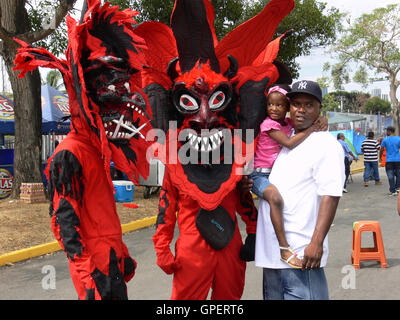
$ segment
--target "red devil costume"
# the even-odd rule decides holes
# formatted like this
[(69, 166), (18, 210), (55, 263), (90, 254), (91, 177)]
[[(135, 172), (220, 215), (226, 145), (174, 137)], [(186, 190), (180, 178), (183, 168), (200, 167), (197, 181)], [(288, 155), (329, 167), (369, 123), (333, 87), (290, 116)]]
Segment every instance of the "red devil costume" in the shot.
[[(212, 287), (211, 299), (240, 299), (244, 288), (246, 262), (254, 259), (255, 235), (257, 214), (250, 193), (243, 193), (236, 189), (237, 182), (241, 180), (242, 169), (246, 161), (251, 157), (260, 122), (266, 117), (266, 98), (264, 92), (267, 87), (276, 82), (291, 82), (290, 74), (284, 65), (275, 60), (279, 47), (280, 38), (269, 43), (278, 24), (293, 8), (294, 0), (273, 0), (255, 17), (236, 28), (218, 43), (213, 26), (214, 14), (210, 0), (176, 0), (171, 19), (171, 28), (159, 22), (147, 22), (138, 26), (135, 31), (146, 40), (147, 47), (144, 51), (149, 67), (143, 71), (143, 83), (153, 111), (153, 126), (165, 130), (167, 138), (159, 137), (159, 154), (166, 167), (160, 199), (156, 233), (153, 237), (157, 258), (157, 264), (168, 274), (174, 273), (172, 299), (205, 299)], [(246, 224), (247, 238), (243, 246), (235, 214), (238, 213)], [(179, 237), (176, 243), (174, 256), (170, 248), (177, 219), (179, 228)], [(252, 129), (251, 134), (246, 135), (245, 129)]]
[(147, 109), (148, 101), (144, 93), (140, 91), (140, 71), (144, 62), (144, 58), (141, 52), (145, 47), (143, 39), (135, 34), (132, 26), (136, 12), (129, 10), (119, 11), (117, 6), (112, 7), (107, 3), (102, 7), (99, 0), (88, 0), (86, 9), (79, 23), (68, 15), (67, 19), (69, 43), (66, 53), (67, 60), (58, 59), (43, 48), (35, 48), (22, 41), (16, 40), (22, 45), (15, 61), (16, 69), (21, 70), (20, 77), (39, 66), (59, 69), (62, 73), (69, 97), (71, 118), (71, 131), (58, 146), (48, 165), (47, 172), (49, 183), (51, 225), (55, 236), (68, 257), (72, 279), (80, 299), (127, 299), (127, 290), (126, 283), (134, 276), (136, 263), (130, 256), (126, 246), (122, 241), (122, 233), (114, 198), (114, 190), (110, 175), (110, 164), (111, 158), (117, 169), (125, 172), (132, 181), (137, 181), (140, 173), (145, 178), (148, 174), (148, 163), (145, 158), (148, 143), (144, 139), (150, 127), (151, 110)]

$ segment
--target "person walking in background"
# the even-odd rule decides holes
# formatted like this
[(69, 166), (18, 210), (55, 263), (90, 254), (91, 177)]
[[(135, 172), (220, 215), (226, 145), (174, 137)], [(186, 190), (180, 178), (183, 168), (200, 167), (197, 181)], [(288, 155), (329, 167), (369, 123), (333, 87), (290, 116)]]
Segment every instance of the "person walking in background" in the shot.
[(399, 151), (400, 145), (400, 136), (394, 136), (395, 129), (391, 126), (386, 128), (387, 137), (383, 139), (381, 145), (380, 154), (380, 158), (382, 158), (382, 148), (386, 148), (386, 163), (385, 168), (389, 183), (389, 195), (397, 195), (399, 191), (400, 187), (400, 155)]
[(378, 154), (379, 152), (380, 146), (378, 141), (374, 139), (374, 132), (370, 131), (367, 136), (367, 139), (364, 140), (361, 145), (361, 149), (364, 155), (364, 167), (365, 165), (363, 180), (364, 178), (364, 186), (368, 188), (368, 181), (371, 175), (372, 170), (374, 180), (376, 185), (381, 185), (382, 183), (380, 180), (378, 168), (378, 162), (379, 158)]
[(344, 159), (345, 169), (345, 180), (343, 188), (343, 192), (346, 193), (348, 192), (346, 188), (348, 178), (350, 174), (350, 166), (353, 159), (357, 162), (357, 157), (353, 154), (350, 148), (350, 147), (345, 140), (345, 137), (343, 133), (338, 133), (337, 138), (338, 142), (341, 144), (344, 151), (344, 155), (345, 155)]

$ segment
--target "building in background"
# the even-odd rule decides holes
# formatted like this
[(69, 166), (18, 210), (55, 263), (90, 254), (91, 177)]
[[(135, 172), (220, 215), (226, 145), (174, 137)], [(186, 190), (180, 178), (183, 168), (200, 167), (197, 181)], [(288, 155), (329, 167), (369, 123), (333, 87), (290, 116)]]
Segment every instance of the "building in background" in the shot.
[(389, 95), (387, 94), (381, 94), (381, 99), (385, 100), (386, 101), (391, 102), (389, 98)]
[(381, 98), (381, 89), (377, 88), (375, 88), (371, 90), (371, 97), (376, 97), (374, 96)]

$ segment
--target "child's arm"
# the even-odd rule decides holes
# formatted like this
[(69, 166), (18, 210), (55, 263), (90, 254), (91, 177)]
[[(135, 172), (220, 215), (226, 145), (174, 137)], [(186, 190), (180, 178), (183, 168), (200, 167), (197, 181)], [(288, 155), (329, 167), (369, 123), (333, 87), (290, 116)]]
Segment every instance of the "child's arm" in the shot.
[(293, 136), (292, 137), (288, 137), (283, 131), (273, 129), (267, 132), (269, 136), (281, 145), (286, 147), (290, 149), (294, 148), (306, 139), (314, 130), (314, 125), (311, 126), (305, 130), (297, 133)]
[(289, 137), (282, 131), (273, 129), (267, 132), (270, 137), (280, 144), (290, 149), (294, 148), (302, 142), (314, 131), (325, 131), (327, 126), (324, 119), (319, 118), (308, 128), (306, 130), (296, 133), (293, 137)]

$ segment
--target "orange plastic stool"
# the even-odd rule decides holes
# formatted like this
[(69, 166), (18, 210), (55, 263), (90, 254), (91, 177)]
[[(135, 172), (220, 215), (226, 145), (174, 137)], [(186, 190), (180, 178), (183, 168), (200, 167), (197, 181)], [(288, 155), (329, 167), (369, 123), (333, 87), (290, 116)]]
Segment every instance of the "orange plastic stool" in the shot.
[[(380, 225), (378, 221), (355, 221), (353, 225), (352, 250), (351, 261), (355, 269), (360, 269), (360, 261), (367, 260), (375, 260), (381, 263), (381, 268), (387, 268), (387, 263), (385, 255)], [(361, 236), (362, 232), (369, 232), (373, 232), (374, 248), (361, 248)]]

